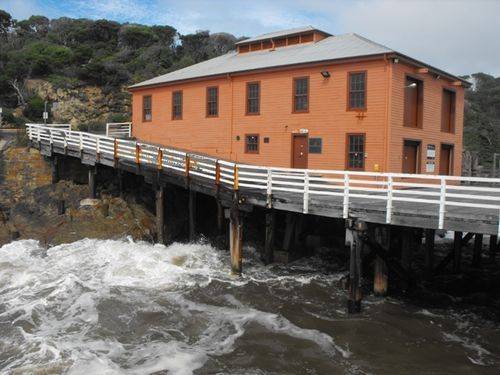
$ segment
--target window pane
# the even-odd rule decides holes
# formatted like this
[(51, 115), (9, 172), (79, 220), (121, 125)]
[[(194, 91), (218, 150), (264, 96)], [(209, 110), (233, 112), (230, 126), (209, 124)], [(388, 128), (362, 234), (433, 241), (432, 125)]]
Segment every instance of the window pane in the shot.
[(251, 83), (247, 85), (247, 112), (250, 113), (255, 114), (259, 113), (260, 108), (260, 87), (259, 83)]
[(365, 109), (366, 86), (365, 82), (366, 78), (366, 72), (359, 73), (349, 73), (349, 109)]
[(308, 85), (309, 79), (307, 78), (294, 79), (294, 111), (308, 111)]
[(364, 169), (364, 135), (349, 135), (348, 140), (348, 167), (354, 169)]
[(144, 96), (143, 99), (143, 120), (146, 121), (151, 121), (152, 119), (152, 109), (151, 105), (152, 101), (151, 100), (151, 96)]
[(174, 119), (178, 119), (182, 117), (182, 93), (181, 91), (177, 91), (173, 93), (173, 103), (172, 114)]
[(246, 136), (246, 152), (249, 153), (257, 153), (259, 150), (259, 136), (257, 135), (250, 135)]
[(218, 88), (216, 87), (211, 87), (207, 89), (207, 115), (210, 116), (217, 116), (218, 114)]
[(311, 153), (320, 154), (322, 151), (322, 138), (309, 138), (309, 153)]

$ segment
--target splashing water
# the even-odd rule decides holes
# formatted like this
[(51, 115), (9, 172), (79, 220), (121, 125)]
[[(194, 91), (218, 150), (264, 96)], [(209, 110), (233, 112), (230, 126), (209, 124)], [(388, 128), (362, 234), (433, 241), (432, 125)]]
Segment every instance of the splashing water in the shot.
[[(495, 349), (482, 347), (476, 336), (466, 336), (470, 329), (460, 331), (463, 319), (450, 320), (437, 313), (413, 311), (396, 301), (368, 299), (366, 313), (350, 318), (344, 314), (345, 295), (337, 284), (342, 274), (328, 272), (318, 259), (300, 261), (292, 265), (265, 267), (258, 262), (256, 253), (246, 248), (243, 278), (229, 276), (229, 255), (204, 244), (174, 244), (167, 247), (129, 241), (85, 240), (45, 249), (35, 241), (17, 241), (0, 248), (0, 371), (25, 373), (42, 372), (80, 374), (145, 374), (166, 371), (170, 374), (215, 373), (261, 373), (265, 372), (322, 374), (339, 372), (344, 373), (388, 372), (398, 368), (397, 361), (408, 361), (410, 348), (415, 360), (426, 364), (423, 342), (433, 350), (445, 348), (443, 356), (453, 363), (459, 358), (465, 369), (488, 369), (500, 363)], [(391, 360), (383, 359), (383, 352), (391, 354)], [(435, 364), (427, 364), (430, 371)], [(498, 330), (493, 340), (500, 337)]]

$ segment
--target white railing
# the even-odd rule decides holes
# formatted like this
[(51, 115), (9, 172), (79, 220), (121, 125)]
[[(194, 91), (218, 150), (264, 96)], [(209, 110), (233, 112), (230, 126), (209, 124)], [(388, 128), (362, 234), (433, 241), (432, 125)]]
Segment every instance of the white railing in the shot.
[(120, 138), (131, 137), (132, 123), (130, 122), (123, 122), (121, 123), (107, 123), (106, 126), (106, 136), (111, 137)]
[[(56, 128), (49, 125), (27, 124), (27, 130), (30, 140), (49, 143), (80, 150), (117, 160), (124, 159), (140, 164), (150, 165), (162, 170), (172, 170), (187, 175), (203, 178), (236, 190), (244, 188), (250, 191), (260, 191), (267, 196), (267, 206), (272, 208), (273, 196), (281, 194), (302, 205), (302, 213), (309, 213), (312, 204), (320, 205), (329, 202), (323, 198), (328, 197), (340, 207), (344, 218), (349, 218), (352, 209), (361, 205), (383, 202), (378, 208), (384, 211), (386, 224), (392, 223), (396, 204), (408, 205), (396, 208), (417, 212), (421, 210), (434, 212), (438, 219), (438, 229), (445, 229), (445, 220), (450, 217), (449, 211), (456, 207), (475, 210), (474, 214), (500, 217), (500, 178), (487, 178), (394, 173), (365, 172), (301, 169), (270, 167), (242, 164), (134, 141), (99, 135)], [(500, 220), (498, 231), (500, 235)]]

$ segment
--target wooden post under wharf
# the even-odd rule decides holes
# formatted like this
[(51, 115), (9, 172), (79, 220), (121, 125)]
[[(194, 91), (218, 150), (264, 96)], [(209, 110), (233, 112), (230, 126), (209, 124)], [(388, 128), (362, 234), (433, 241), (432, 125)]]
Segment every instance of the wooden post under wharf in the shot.
[(363, 248), (363, 242), (360, 233), (366, 229), (366, 224), (363, 222), (357, 221), (359, 222), (348, 222), (348, 226), (346, 235), (346, 239), (349, 243), (350, 247), (349, 280), (348, 298), (347, 305), (348, 313), (358, 313), (361, 311), (362, 289), (361, 291), (362, 273), (361, 260)]
[(157, 240), (159, 243), (164, 244), (165, 242), (165, 234), (164, 215), (165, 199), (164, 194), (165, 196), (165, 190), (163, 186), (158, 186), (155, 191), (156, 205), (156, 218)]
[(88, 178), (89, 192), (89, 196), (91, 199), (95, 199), (96, 197), (96, 168), (94, 167), (90, 167), (88, 170)]
[(434, 266), (434, 260), (435, 238), (435, 229), (425, 229), (425, 252), (424, 256), (425, 262), (425, 276), (428, 280), (432, 277)]
[(274, 260), (274, 247), (275, 225), (276, 220), (275, 217), (275, 211), (271, 209), (267, 209), (265, 217), (265, 236), (264, 259), (264, 264), (271, 264)]
[(453, 249), (454, 253), (453, 258), (453, 272), (456, 273), (460, 272), (461, 265), (462, 251), (462, 243), (463, 233), (459, 231), (455, 231), (454, 236), (454, 242)]
[(490, 237), (489, 250), (489, 254), (491, 262), (495, 262), (496, 254), (498, 250), (498, 236), (494, 235), (491, 235)]
[[(375, 296), (386, 296), (388, 288), (388, 266), (385, 260), (381, 256), (377, 254), (374, 261), (374, 283), (373, 288)], [(375, 241), (385, 248), (386, 252), (390, 254), (391, 242), (391, 232), (390, 228), (380, 226), (380, 227), (375, 228)]]
[(53, 184), (57, 184), (55, 183), (59, 182), (59, 162), (58, 157), (52, 157), (51, 160), (51, 183)]
[(233, 274), (237, 275), (241, 275), (242, 271), (242, 241), (243, 231), (241, 215), (238, 205), (239, 196), (237, 191), (235, 191), (233, 197), (233, 204), (230, 210), (230, 246), (231, 268)]
[(188, 214), (189, 218), (188, 220), (189, 232), (189, 241), (191, 242), (195, 240), (196, 236), (196, 192), (193, 190), (189, 190)]
[(483, 243), (483, 234), (477, 233), (475, 234), (474, 245), (472, 262), (472, 266), (477, 268), (481, 266), (482, 249)]

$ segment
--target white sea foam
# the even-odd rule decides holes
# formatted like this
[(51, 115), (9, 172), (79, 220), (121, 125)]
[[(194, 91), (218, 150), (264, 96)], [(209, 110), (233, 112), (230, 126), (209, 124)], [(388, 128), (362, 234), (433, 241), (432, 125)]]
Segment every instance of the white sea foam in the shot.
[(201, 290), (215, 282), (234, 288), (251, 283), (275, 284), (280, 286), (309, 284), (313, 281), (330, 284), (337, 278), (311, 273), (297, 276), (274, 273), (271, 268), (248, 264), (246, 275), (240, 279), (231, 278), (228, 272), (228, 256), (204, 244), (174, 244), (168, 247), (127, 240), (118, 241), (85, 239), (77, 242), (45, 249), (35, 241), (17, 241), (0, 248), (0, 324), (8, 329), (8, 333), (0, 334), (0, 369), (8, 372), (15, 369), (22, 372), (50, 371), (83, 374), (95, 373), (118, 374), (124, 373), (141, 374), (167, 370), (173, 374), (190, 374), (204, 365), (210, 357), (231, 353), (250, 323), (257, 324), (273, 334), (284, 335), (311, 342), (332, 358), (339, 352), (344, 359), (351, 354), (336, 344), (331, 336), (317, 330), (302, 328), (281, 315), (263, 311), (247, 306), (232, 294), (223, 294), (216, 304), (190, 299), (189, 294)]

